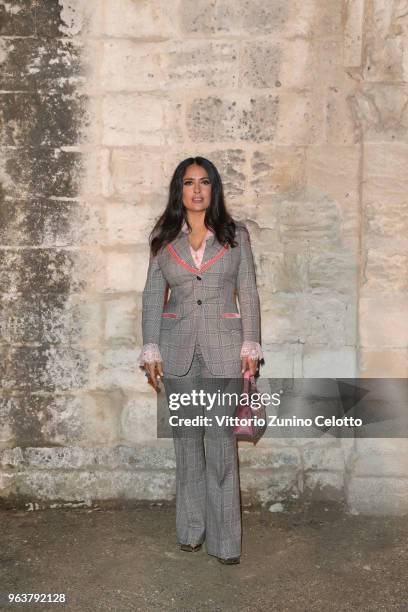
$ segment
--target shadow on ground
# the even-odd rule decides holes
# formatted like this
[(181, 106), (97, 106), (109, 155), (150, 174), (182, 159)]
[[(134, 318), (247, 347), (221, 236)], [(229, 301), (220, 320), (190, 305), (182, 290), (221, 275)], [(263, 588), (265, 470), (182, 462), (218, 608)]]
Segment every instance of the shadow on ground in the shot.
[(407, 563), (408, 559), (408, 525), (405, 517), (373, 517), (348, 515), (339, 504), (315, 503), (293, 506), (289, 511), (272, 513), (262, 508), (252, 508), (243, 512), (243, 555), (239, 566), (223, 566), (203, 550), (197, 553), (180, 552), (175, 541), (175, 511), (172, 505), (141, 505), (133, 508), (113, 509), (106, 507), (67, 509), (50, 509), (32, 512), (0, 510), (0, 592), (67, 593), (68, 604), (2, 605), (1, 609), (41, 610), (58, 609), (86, 612), (98, 610), (128, 611), (133, 610), (210, 610), (327, 611), (408, 611)]

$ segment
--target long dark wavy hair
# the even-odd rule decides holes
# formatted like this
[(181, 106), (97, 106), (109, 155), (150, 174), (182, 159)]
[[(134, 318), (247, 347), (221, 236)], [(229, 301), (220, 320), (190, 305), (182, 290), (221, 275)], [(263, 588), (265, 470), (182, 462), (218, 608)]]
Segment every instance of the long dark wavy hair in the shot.
[(200, 156), (188, 158), (179, 163), (175, 170), (170, 183), (168, 202), (164, 211), (155, 224), (149, 236), (151, 254), (155, 255), (178, 235), (185, 220), (190, 230), (191, 228), (187, 219), (187, 211), (184, 206), (182, 197), (183, 187), (183, 179), (188, 166), (195, 164), (205, 168), (212, 187), (210, 204), (205, 212), (204, 224), (214, 232), (217, 239), (223, 245), (237, 246), (235, 239), (236, 224), (226, 209), (224, 198), (223, 187), (220, 175), (214, 164), (207, 159)]

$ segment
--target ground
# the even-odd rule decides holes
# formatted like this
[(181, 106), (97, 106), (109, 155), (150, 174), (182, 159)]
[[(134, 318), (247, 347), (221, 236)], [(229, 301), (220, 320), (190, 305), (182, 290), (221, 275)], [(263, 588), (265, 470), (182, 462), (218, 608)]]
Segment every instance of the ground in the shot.
[(175, 539), (175, 510), (173, 505), (140, 505), (133, 507), (60, 508), (32, 511), (5, 509), (0, 511), (0, 592), (31, 592), (66, 593), (69, 605), (51, 604), (1, 605), (1, 610), (42, 610), (59, 609), (85, 612), (99, 610), (125, 611), (262, 610), (285, 612), (334, 611), (408, 611), (407, 558), (408, 521), (405, 517), (377, 517), (347, 514), (342, 504), (314, 503), (294, 504), (284, 512), (274, 513), (257, 506), (243, 511), (243, 552), (240, 566), (223, 566), (203, 550), (197, 553), (180, 552)]

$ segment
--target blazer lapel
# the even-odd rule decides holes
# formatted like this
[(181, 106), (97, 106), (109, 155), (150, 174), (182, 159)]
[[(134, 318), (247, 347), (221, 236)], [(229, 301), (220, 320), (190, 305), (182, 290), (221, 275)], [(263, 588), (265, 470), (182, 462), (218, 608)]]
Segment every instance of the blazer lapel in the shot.
[[(187, 234), (181, 231), (179, 235), (168, 245), (173, 248), (177, 256), (189, 267), (191, 272), (198, 271), (191, 253)], [(206, 240), (205, 248), (200, 269), (204, 267), (206, 263), (211, 261), (215, 256), (223, 254), (224, 250), (214, 235)]]

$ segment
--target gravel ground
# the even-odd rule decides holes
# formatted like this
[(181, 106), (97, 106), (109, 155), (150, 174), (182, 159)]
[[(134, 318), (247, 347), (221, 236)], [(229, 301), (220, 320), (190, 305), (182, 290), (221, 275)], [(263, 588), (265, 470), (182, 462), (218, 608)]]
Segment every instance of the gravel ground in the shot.
[(106, 505), (92, 508), (66, 508), (29, 511), (6, 509), (0, 511), (0, 592), (66, 593), (68, 603), (2, 605), (1, 610), (41, 610), (60, 609), (85, 612), (99, 610), (158, 610), (212, 610), (340, 611), (408, 611), (407, 563), (408, 559), (408, 522), (406, 517), (375, 517), (347, 514), (341, 504), (315, 503), (309, 504), (294, 504), (283, 512), (273, 513), (264, 508), (254, 507), (243, 511), (243, 552), (240, 566), (224, 566), (204, 551), (190, 553), (179, 551), (175, 537), (175, 506), (165, 504), (115, 508)]

